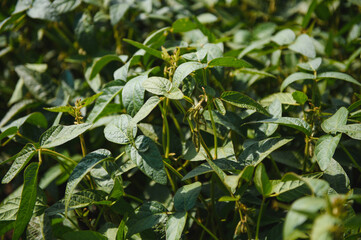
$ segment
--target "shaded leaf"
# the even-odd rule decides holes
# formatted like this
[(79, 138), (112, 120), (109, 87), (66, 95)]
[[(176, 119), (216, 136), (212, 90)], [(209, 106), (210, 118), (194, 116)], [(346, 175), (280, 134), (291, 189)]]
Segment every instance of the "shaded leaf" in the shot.
[(177, 212), (169, 216), (166, 227), (166, 239), (169, 240), (178, 240), (181, 238), (182, 232), (184, 228), (186, 222), (187, 216), (187, 212)]
[(341, 137), (341, 134), (339, 134), (334, 137), (330, 135), (324, 135), (319, 138), (316, 144), (313, 158), (318, 164), (321, 170), (324, 171), (327, 169), (332, 160), (332, 158), (339, 142)]
[(174, 33), (185, 32), (193, 30), (197, 28), (197, 24), (193, 22), (190, 18), (180, 18), (182, 19), (177, 19), (172, 25), (172, 30)]
[(300, 131), (309, 136), (311, 135), (312, 131), (312, 130), (308, 123), (303, 120), (299, 118), (285, 117), (280, 117), (282, 118), (269, 119), (258, 121), (253, 123), (273, 123), (277, 124), (282, 125), (293, 128)]
[(195, 205), (198, 196), (201, 190), (201, 186), (202, 186), (200, 182), (194, 182), (194, 183), (182, 186), (182, 187), (178, 189), (174, 197), (174, 206), (176, 211), (183, 212), (191, 210)]
[(305, 63), (301, 63), (297, 64), (298, 67), (304, 70), (311, 71), (313, 72), (317, 70), (321, 64), (322, 62), (322, 58), (316, 58), (312, 60), (309, 60), (311, 61)]
[(71, 231), (67, 232), (64, 234), (62, 236), (63, 239), (72, 240), (107, 240), (107, 238), (100, 233), (94, 231), (86, 230), (83, 230), (79, 231)]
[(1, 120), (0, 124), (0, 128), (3, 126), (12, 118), (17, 114), (26, 109), (38, 105), (38, 104), (35, 100), (31, 99), (25, 99), (15, 104), (9, 109)]
[(292, 93), (292, 97), (296, 100), (296, 102), (302, 105), (308, 100), (308, 98), (306, 94), (302, 92), (298, 91), (296, 91)]
[(142, 83), (142, 84), (145, 89), (147, 91), (157, 95), (162, 95), (168, 98), (178, 100), (183, 98), (183, 94), (179, 88), (175, 87), (174, 86), (168, 79), (161, 77), (151, 77), (147, 79)]
[(254, 178), (254, 183), (257, 190), (261, 193), (263, 197), (267, 197), (272, 191), (272, 185), (271, 185), (265, 168), (263, 164), (261, 162), (257, 167), (255, 171)]
[(345, 81), (350, 82), (359, 86), (361, 86), (361, 83), (360, 83), (355, 79), (349, 75), (344, 73), (338, 72), (323, 72), (325, 73), (318, 74), (317, 77), (319, 79), (323, 79), (328, 78), (337, 79)]
[(162, 52), (147, 46), (141, 43), (128, 39), (124, 39), (122, 40), (140, 49), (142, 49), (144, 50), (151, 55), (156, 57), (160, 59), (164, 59), (162, 57)]
[(179, 87), (179, 86), (188, 75), (194, 71), (207, 67), (207, 64), (205, 64), (197, 62), (185, 62), (187, 63), (182, 63), (182, 64), (178, 66), (174, 73), (172, 81), (174, 87)]
[(220, 98), (224, 101), (238, 107), (243, 108), (255, 110), (259, 112), (268, 116), (269, 116), (269, 114), (261, 105), (251, 98), (239, 92), (231, 91), (226, 91), (222, 93)]
[(129, 136), (128, 133), (128, 129), (129, 125), (132, 120), (130, 116), (126, 114), (121, 114), (123, 115), (117, 116), (105, 127), (104, 132), (105, 138), (109, 141), (120, 144), (126, 144), (130, 143), (130, 139), (133, 139), (136, 135), (137, 131), (137, 127), (135, 125), (133, 128), (132, 132), (133, 136)]
[(336, 113), (329, 118), (322, 122), (321, 127), (326, 133), (332, 133), (338, 131), (338, 129), (342, 126), (346, 125), (347, 121), (348, 111), (345, 107), (341, 107)]
[(90, 79), (93, 79), (104, 67), (104, 66), (113, 61), (116, 61), (123, 62), (121, 58), (120, 57), (116, 55), (110, 55), (112, 54), (103, 56), (99, 59), (95, 60), (94, 64), (92, 65), (92, 69), (90, 75)]
[(123, 104), (126, 108), (128, 114), (132, 116), (133, 116), (137, 113), (144, 103), (144, 94), (145, 90), (142, 85), (143, 82), (148, 78), (147, 75), (141, 75), (136, 77), (129, 80), (124, 87), (122, 94), (122, 102)]
[(136, 114), (133, 118), (132, 121), (134, 124), (138, 123), (149, 115), (154, 108), (161, 102), (160, 98), (156, 96), (152, 96), (147, 100), (141, 108)]
[(315, 58), (316, 54), (315, 48), (313, 44), (312, 39), (306, 34), (301, 34), (301, 35), (297, 37), (296, 41), (288, 47), (289, 49), (293, 51), (301, 54), (309, 58)]
[(272, 41), (273, 41), (279, 45), (281, 46), (283, 45), (287, 45), (291, 43), (295, 40), (296, 37), (294, 32), (290, 29), (286, 29), (279, 31), (277, 34), (272, 37)]
[(208, 62), (208, 67), (217, 67), (215, 66), (230, 67), (237, 68), (252, 67), (252, 65), (246, 61), (244, 60), (232, 57), (218, 57), (220, 58), (215, 58)]
[(341, 194), (345, 194), (349, 191), (350, 187), (350, 180), (347, 174), (343, 168), (336, 160), (333, 159), (332, 158), (327, 167), (324, 171), (324, 175), (323, 176), (324, 178), (336, 192)]
[(294, 82), (302, 80), (311, 79), (315, 79), (315, 76), (312, 74), (300, 72), (298, 72), (290, 75), (283, 81), (280, 88), (281, 93), (286, 87)]

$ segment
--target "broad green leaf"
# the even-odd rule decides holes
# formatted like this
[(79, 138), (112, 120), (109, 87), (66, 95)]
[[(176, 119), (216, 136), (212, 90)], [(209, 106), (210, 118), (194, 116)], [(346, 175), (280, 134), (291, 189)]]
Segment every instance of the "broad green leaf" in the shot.
[(309, 58), (315, 58), (316, 54), (315, 48), (313, 44), (312, 39), (306, 34), (301, 34), (301, 35), (297, 37), (296, 41), (288, 47), (289, 49), (293, 51), (301, 54)]
[(361, 140), (361, 124), (350, 124), (346, 125), (342, 125), (340, 126), (335, 130), (338, 132), (344, 133), (350, 137), (354, 139)]
[(333, 159), (332, 158), (327, 167), (324, 171), (323, 177), (337, 193), (342, 194), (346, 194), (350, 189), (350, 180), (347, 174), (343, 168), (336, 160)]
[(10, 182), (26, 165), (32, 158), (37, 152), (36, 149), (33, 144), (28, 143), (16, 156), (15, 160), (10, 168), (3, 178), (2, 180), (2, 184), (5, 184)]
[(124, 39), (122, 40), (140, 49), (142, 49), (144, 50), (151, 55), (160, 59), (164, 59), (162, 57), (162, 52), (147, 46), (141, 43), (128, 39)]
[(361, 214), (356, 214), (358, 215), (355, 215), (349, 218), (344, 222), (344, 226), (347, 228), (354, 228), (354, 229), (359, 227), (359, 223), (361, 222)]
[(55, 95), (56, 86), (53, 83), (48, 75), (44, 74), (31, 70), (28, 68), (24, 66), (17, 66), (15, 69), (16, 73), (24, 80), (25, 85), (29, 91), (34, 97), (34, 98), (44, 102), (46, 102), (53, 98)]
[(258, 121), (254, 123), (273, 123), (277, 124), (282, 125), (293, 128), (302, 132), (308, 136), (310, 136), (312, 132), (312, 130), (309, 124), (303, 120), (299, 118), (285, 117), (280, 117), (282, 118), (269, 119)]
[(266, 38), (258, 40), (253, 42), (248, 46), (242, 50), (242, 51), (238, 56), (238, 58), (242, 58), (249, 53), (256, 49), (262, 48), (262, 47), (270, 42), (270, 39), (271, 38), (267, 37)]
[(17, 240), (20, 238), (32, 216), (37, 196), (37, 178), (39, 167), (39, 163), (32, 163), (25, 169), (24, 176), (24, 184), (21, 196), (21, 200), (18, 211), (15, 224), (13, 235), (13, 239)]
[[(218, 159), (227, 159), (233, 161), (237, 161), (235, 156), (234, 147), (232, 141), (229, 141), (228, 143), (221, 147), (217, 147), (217, 155)], [(213, 156), (214, 156), (215, 152), (215, 148), (212, 148), (210, 151)]]
[(335, 239), (334, 237), (334, 233), (335, 229), (337, 229), (341, 223), (341, 220), (330, 214), (326, 213), (326, 214), (319, 215), (315, 220), (312, 227), (311, 235), (311, 239), (327, 240), (331, 240)]
[(69, 177), (66, 187), (64, 201), (65, 199), (65, 213), (66, 215), (70, 204), (70, 200), (76, 187), (81, 181), (87, 173), (89, 173), (92, 168), (96, 165), (102, 162), (111, 158), (111, 154), (108, 150), (104, 149), (99, 149), (88, 154), (80, 161), (74, 169)]
[(157, 224), (163, 222), (167, 217), (166, 212), (169, 212), (168, 211), (161, 203), (154, 201), (150, 201), (152, 202), (146, 202), (136, 211), (135, 215), (130, 217), (127, 223), (128, 229), (127, 239), (129, 239), (133, 234), (138, 233), (151, 228)]
[(217, 110), (223, 115), (227, 114), (226, 113), (226, 110), (222, 101), (218, 98), (213, 98), (213, 102)]
[[(225, 159), (217, 159), (212, 162), (219, 168), (225, 171), (229, 171), (240, 170), (242, 169), (242, 167), (238, 162), (232, 161)], [(210, 163), (204, 163), (200, 165), (193, 169), (185, 175), (182, 179), (182, 181), (184, 181), (194, 177), (197, 176), (214, 171), (212, 167), (208, 164)]]
[(125, 240), (126, 238), (125, 239), (126, 235), (125, 237), (126, 233), (126, 218), (124, 217), (120, 223), (118, 227), (116, 238), (116, 240)]
[(208, 63), (208, 67), (217, 67), (215, 66), (230, 67), (237, 68), (252, 67), (252, 65), (246, 61), (244, 60), (232, 57), (218, 57), (220, 58), (215, 58), (209, 62)]
[(123, 62), (121, 58), (120, 57), (116, 55), (113, 55), (109, 54), (111, 55), (106, 55), (101, 57), (101, 58), (96, 60), (92, 67), (92, 69), (90, 75), (90, 79), (93, 79), (104, 67), (105, 66), (109, 63), (113, 61), (116, 61)]
[(132, 138), (133, 139), (136, 135), (137, 131), (137, 127), (135, 125), (133, 128), (133, 136), (130, 137), (127, 130), (132, 119), (129, 115), (125, 114), (121, 114), (123, 115), (118, 116), (113, 119), (111, 123), (110, 123), (105, 127), (104, 132), (105, 138), (109, 141), (119, 144), (128, 144)]
[(323, 79), (328, 78), (337, 79), (345, 81), (350, 82), (359, 86), (361, 86), (361, 83), (360, 83), (355, 79), (349, 75), (344, 73), (338, 72), (325, 72), (317, 75), (318, 80), (319, 79)]
[(155, 96), (153, 96), (148, 99), (134, 117), (133, 116), (132, 122), (136, 124), (138, 123), (148, 116), (151, 112), (160, 102), (161, 101), (159, 97)]
[(326, 207), (326, 200), (324, 199), (313, 197), (304, 197), (295, 201), (292, 205), (290, 210), (287, 214), (284, 225), (283, 232), (283, 238), (288, 240), (297, 229), (299, 227), (304, 223), (307, 221), (307, 215), (313, 214), (317, 213), (320, 209), (322, 209)]
[(176, 211), (181, 212), (189, 211), (190, 210), (194, 207), (199, 194), (200, 193), (202, 184), (199, 182), (194, 182), (194, 183), (183, 186), (177, 190), (177, 191), (174, 197), (174, 207)]
[(296, 91), (292, 93), (292, 97), (294, 98), (296, 102), (302, 105), (308, 100), (308, 98), (306, 94), (300, 91)]
[(269, 105), (276, 99), (278, 99), (282, 104), (291, 105), (298, 105), (296, 101), (294, 99), (291, 93), (274, 93), (276, 94), (272, 94), (266, 97), (259, 101), (263, 105)]
[[(270, 182), (272, 186), (272, 196), (278, 196), (284, 193), (288, 193), (300, 187), (305, 185), (305, 182), (300, 180), (290, 180), (286, 178), (289, 176), (285, 175), (284, 176), (281, 180), (271, 180)], [(309, 193), (309, 191), (306, 192)]]
[(313, 72), (317, 70), (321, 64), (322, 62), (322, 58), (316, 58), (312, 60), (309, 60), (311, 61), (305, 63), (301, 63), (297, 64), (298, 67), (304, 70), (310, 71)]
[(151, 77), (147, 79), (146, 79), (142, 84), (145, 89), (147, 91), (157, 95), (162, 95), (168, 98), (176, 100), (179, 100), (183, 98), (183, 94), (179, 88), (173, 86), (172, 81), (171, 83), (168, 79), (161, 77)]
[(333, 156), (341, 137), (341, 134), (339, 134), (334, 137), (330, 135), (324, 135), (319, 138), (316, 144), (313, 158), (318, 164), (321, 170), (324, 171), (326, 170), (331, 162)]
[(172, 25), (172, 31), (175, 33), (185, 32), (193, 30), (197, 28), (197, 24), (193, 22), (190, 18), (180, 18), (182, 19), (177, 19)]
[(44, 240), (53, 238), (52, 233), (51, 219), (45, 214), (43, 214), (39, 216), (33, 216), (30, 221), (27, 227), (27, 239), (32, 240), (44, 239)]
[[(282, 117), (282, 106), (281, 102), (277, 99), (276, 99), (269, 105), (268, 109), (268, 113), (269, 112), (272, 118), (277, 118)], [(265, 132), (266, 136), (270, 136), (277, 130), (278, 126), (277, 124), (265, 124), (265, 127), (263, 128), (259, 127)]]
[(169, 240), (178, 240), (181, 238), (182, 232), (184, 228), (186, 222), (187, 216), (187, 212), (177, 212), (169, 216), (166, 227), (166, 239)]
[(231, 91), (226, 91), (222, 93), (220, 98), (224, 101), (238, 107), (243, 108), (255, 110), (265, 115), (269, 116), (269, 114), (261, 105), (251, 98), (239, 92)]
[(198, 62), (187, 62), (178, 66), (174, 73), (172, 81), (174, 87), (178, 87), (189, 74), (197, 70), (202, 69), (207, 67), (207, 64), (205, 64)]
[(97, 98), (103, 94), (103, 92), (99, 92), (99, 93), (93, 95), (82, 100), (81, 100), (80, 104), (82, 107), (86, 107), (92, 104)]
[(338, 131), (338, 129), (342, 126), (346, 125), (347, 121), (348, 111), (345, 107), (341, 107), (336, 113), (329, 118), (322, 122), (321, 126), (324, 132), (325, 131), (327, 133), (332, 133)]
[(91, 127), (91, 124), (85, 123), (84, 124), (72, 125), (68, 126), (60, 125), (54, 126), (48, 129), (40, 138), (40, 142), (41, 148), (50, 148), (58, 146), (63, 144), (77, 137), (81, 134), (82, 134)]
[(3, 126), (12, 118), (17, 114), (24, 110), (28, 108), (37, 106), (39, 103), (36, 101), (32, 99), (25, 99), (15, 104), (7, 111), (5, 115), (1, 120), (0, 124), (0, 128)]
[(71, 116), (75, 116), (74, 109), (73, 107), (68, 105), (69, 106), (59, 106), (47, 108), (43, 108), (46, 110), (52, 112), (58, 112), (65, 113), (63, 112), (70, 114)]
[(107, 240), (107, 238), (100, 233), (94, 231), (86, 230), (83, 230), (79, 231), (71, 231), (67, 232), (64, 234), (62, 236), (63, 239), (72, 240)]
[[(82, 190), (84, 191), (77, 192), (71, 195), (71, 197), (69, 201), (68, 210), (72, 210), (86, 207), (90, 205), (108, 205), (112, 203), (111, 201), (107, 200), (106, 199), (106, 193), (99, 190)], [(48, 216), (52, 216), (56, 215), (60, 213), (65, 213), (65, 201), (66, 200), (62, 199), (46, 209), (46, 213)]]
[(52, 21), (56, 21), (58, 18), (58, 14), (56, 10), (52, 4), (49, 0), (33, 0), (31, 8), (27, 11), (27, 15), (32, 18), (36, 19), (40, 19)]
[(54, 0), (52, 3), (53, 8), (60, 14), (63, 14), (71, 11), (78, 7), (81, 3), (81, 0)]
[[(93, 53), (97, 51), (98, 49), (98, 45), (96, 40), (95, 42), (96, 36), (96, 30), (93, 17), (90, 13), (89, 11), (82, 11), (82, 14), (79, 16), (78, 21), (75, 22), (75, 27), (74, 31), (76, 40), (79, 42), (80, 47), (84, 49), (87, 53)], [(91, 70), (89, 68), (89, 75), (87, 76), (91, 76), (90, 75)], [(88, 40), (92, 38), (92, 41)]]
[(293, 138), (267, 138), (269, 139), (262, 140), (249, 146), (239, 155), (238, 160), (243, 167), (250, 165), (256, 166), (260, 163), (272, 152), (293, 140)]
[(8, 128), (0, 134), (0, 144), (2, 140), (3, 139), (11, 135), (13, 135), (17, 133), (18, 129), (16, 126)]
[(124, 88), (122, 92), (122, 102), (123, 104), (126, 108), (127, 112), (129, 115), (133, 116), (137, 113), (144, 103), (144, 96), (145, 90), (142, 85), (143, 82), (148, 78), (147, 75), (141, 75), (136, 77), (129, 80), (124, 87)]
[(114, 97), (120, 93), (124, 86), (124, 82), (122, 81), (113, 81), (105, 86), (102, 90), (103, 94), (99, 96), (92, 110), (87, 118), (86, 122), (89, 123), (94, 123), (97, 118), (103, 111), (107, 105), (111, 102)]
[(167, 176), (164, 167), (162, 157), (155, 143), (149, 138), (143, 135), (136, 137), (135, 146), (127, 145), (126, 150), (130, 158), (138, 167), (142, 172), (148, 176), (153, 180), (158, 183), (163, 184), (167, 184)]
[(38, 112), (34, 112), (16, 120), (5, 126), (0, 129), (3, 132), (8, 129), (13, 127), (17, 127), (18, 129), (26, 122), (36, 126), (39, 126), (43, 128), (46, 128), (48, 124), (47, 120), (44, 116), (44, 115)]
[(281, 92), (283, 92), (283, 91), (286, 87), (294, 82), (302, 80), (311, 79), (315, 79), (315, 76), (312, 74), (300, 72), (299, 72), (289, 75), (282, 83), (280, 89)]
[(263, 197), (267, 197), (272, 191), (272, 186), (270, 182), (265, 168), (263, 164), (261, 162), (257, 167), (255, 171), (254, 178), (254, 183), (257, 190), (261, 193)]
[(294, 32), (290, 29), (286, 29), (279, 31), (277, 34), (272, 37), (272, 41), (276, 43), (281, 46), (290, 44), (294, 41), (296, 37)]

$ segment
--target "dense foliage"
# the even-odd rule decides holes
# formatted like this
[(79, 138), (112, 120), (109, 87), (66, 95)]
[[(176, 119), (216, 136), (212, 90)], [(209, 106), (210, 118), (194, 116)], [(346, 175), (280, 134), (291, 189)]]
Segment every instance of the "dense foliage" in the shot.
[(357, 239), (361, 237), (361, 97), (360, 88), (361, 58), (361, 0), (291, 0), (287, 1), (265, 0), (205, 0), (201, 1), (165, 0), (1, 0), (0, 5), (0, 105), (1, 177), (0, 234), (6, 239), (210, 239)]

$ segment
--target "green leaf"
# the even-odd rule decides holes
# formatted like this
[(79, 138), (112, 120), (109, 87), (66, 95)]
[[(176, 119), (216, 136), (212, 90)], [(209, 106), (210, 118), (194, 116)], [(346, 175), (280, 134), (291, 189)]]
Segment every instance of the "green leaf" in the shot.
[(102, 90), (103, 94), (99, 96), (92, 110), (87, 118), (86, 122), (89, 123), (94, 123), (97, 118), (103, 111), (107, 105), (111, 102), (114, 97), (120, 93), (124, 86), (124, 82), (122, 81), (114, 81), (104, 86)]
[(119, 144), (126, 144), (130, 143), (130, 140), (134, 138), (137, 132), (137, 128), (138, 127), (134, 126), (132, 132), (133, 136), (129, 136), (128, 133), (128, 129), (129, 125), (132, 120), (130, 116), (126, 114), (121, 114), (123, 115), (117, 116), (105, 127), (104, 132), (105, 138), (109, 141)]
[(309, 10), (307, 12), (303, 19), (302, 24), (302, 28), (305, 29), (306, 29), (309, 22), (311, 18), (312, 14), (316, 8), (318, 4), (318, 0), (313, 0), (310, 4), (307, 9)]
[(320, 215), (315, 219), (315, 220), (312, 227), (311, 235), (311, 239), (329, 240), (333, 240), (334, 238), (334, 229), (337, 229), (341, 223), (341, 220), (327, 213)]
[(73, 107), (68, 105), (69, 106), (59, 106), (47, 108), (43, 108), (46, 110), (52, 112), (60, 112), (65, 113), (63, 112), (70, 114), (71, 116), (75, 116), (74, 112), (74, 108)]
[(346, 125), (347, 121), (348, 113), (349, 113), (347, 109), (345, 107), (341, 107), (336, 113), (329, 118), (322, 122), (321, 127), (326, 133), (332, 133), (338, 131), (338, 129), (342, 126)]
[(290, 44), (291, 43), (295, 40), (296, 37), (294, 32), (290, 29), (285, 29), (280, 31), (276, 34), (276, 35), (272, 37), (272, 41), (276, 43), (281, 46)]
[(255, 171), (254, 178), (254, 183), (257, 190), (261, 193), (263, 197), (267, 197), (272, 191), (272, 186), (270, 182), (265, 168), (263, 164), (261, 162), (257, 167)]
[(183, 98), (183, 94), (179, 88), (173, 86), (172, 81), (171, 83), (168, 79), (161, 77), (151, 77), (147, 79), (146, 79), (142, 84), (145, 89), (147, 91), (157, 95), (162, 95), (168, 98), (176, 100), (179, 100)]
[(43, 214), (39, 216), (33, 216), (30, 221), (27, 228), (27, 239), (31, 240), (40, 239), (51, 239), (53, 238), (52, 233), (52, 229), (51, 222), (50, 218), (47, 215)]
[(33, 144), (28, 143), (16, 156), (15, 160), (10, 168), (3, 178), (2, 180), (2, 184), (5, 184), (10, 182), (26, 165), (32, 158), (37, 152), (36, 149)]
[(187, 63), (182, 63), (182, 64), (178, 66), (174, 73), (172, 82), (174, 87), (178, 87), (189, 74), (197, 70), (202, 69), (207, 67), (207, 64), (200, 63), (198, 62), (185, 62)]
[(296, 41), (288, 47), (289, 49), (293, 51), (301, 54), (309, 58), (315, 58), (316, 54), (315, 48), (313, 44), (312, 39), (306, 34), (301, 34), (301, 35), (297, 37)]
[(180, 18), (182, 19), (177, 19), (172, 25), (172, 31), (175, 33), (185, 32), (193, 30), (197, 28), (197, 24), (193, 22), (190, 18)]
[(346, 125), (342, 125), (340, 126), (335, 130), (338, 132), (344, 133), (350, 137), (354, 139), (361, 140), (361, 124), (350, 124)]
[(327, 167), (324, 171), (323, 177), (337, 193), (342, 194), (346, 194), (350, 189), (350, 180), (347, 174), (343, 168), (337, 161), (332, 158)]
[(160, 102), (161, 101), (159, 97), (155, 96), (153, 96), (149, 98), (140, 109), (133, 118), (132, 121), (135, 124), (139, 123), (141, 121), (149, 115), (152, 111)]
[(238, 72), (254, 75), (259, 75), (259, 76), (275, 78), (275, 79), (278, 78), (274, 75), (264, 71), (256, 70), (258, 69), (244, 68), (240, 68), (242, 69), (238, 69)]
[(299, 118), (285, 117), (280, 117), (282, 118), (269, 119), (258, 121), (252, 123), (273, 123), (277, 124), (282, 125), (293, 128), (302, 132), (308, 136), (309, 136), (312, 134), (312, 130), (309, 124), (303, 120)]
[(5, 115), (1, 120), (0, 124), (0, 128), (3, 126), (12, 118), (17, 114), (24, 110), (28, 108), (37, 106), (39, 103), (36, 101), (32, 99), (25, 99), (15, 104), (7, 111)]
[(14, 13), (10, 16), (4, 19), (0, 22), (0, 34), (11, 29), (15, 24), (25, 17), (25, 15), (22, 9), (22, 11)]
[(296, 91), (292, 93), (292, 97), (294, 98), (296, 102), (302, 105), (308, 100), (308, 98), (306, 94), (302, 92), (298, 91)]
[(194, 182), (194, 183), (182, 186), (182, 187), (178, 189), (174, 197), (174, 207), (176, 211), (181, 212), (189, 211), (190, 210), (194, 207), (199, 194), (200, 193), (202, 184), (199, 182)]
[(109, 159), (111, 157), (111, 153), (108, 150), (104, 149), (99, 149), (88, 154), (80, 161), (74, 169), (69, 177), (66, 187), (64, 201), (65, 199), (65, 213), (67, 216), (67, 212), (70, 204), (70, 200), (76, 187), (81, 181), (87, 173), (89, 173), (92, 168), (98, 164), (104, 161)]
[(126, 231), (125, 226), (126, 228), (126, 221), (125, 223), (126, 218), (124, 217), (120, 223), (118, 227), (116, 238), (116, 240), (125, 240)]
[(138, 167), (142, 172), (148, 176), (153, 180), (158, 183), (163, 184), (167, 184), (167, 176), (164, 167), (162, 157), (157, 147), (153, 141), (149, 138), (143, 135), (136, 137), (135, 146), (127, 145), (126, 150), (131, 159)]
[(3, 132), (8, 129), (14, 127), (18, 128), (18, 129), (26, 122), (36, 126), (39, 126), (43, 128), (46, 128), (48, 124), (47, 121), (47, 120), (44, 116), (44, 115), (38, 112), (33, 112), (35, 113), (30, 113), (30, 114), (18, 119), (3, 127), (0, 130)]
[(79, 231), (69, 231), (62, 235), (62, 239), (73, 240), (107, 240), (107, 238), (100, 233), (94, 231), (86, 230), (83, 230)]
[(106, 55), (101, 57), (101, 58), (96, 60), (92, 66), (92, 69), (90, 75), (90, 79), (93, 79), (104, 67), (104, 66), (113, 61), (116, 61), (123, 62), (121, 58), (119, 56), (110, 54), (111, 55)]
[(316, 144), (314, 153), (313, 160), (317, 161), (318, 164), (321, 170), (324, 171), (327, 169), (331, 161), (333, 156), (341, 137), (341, 134), (339, 134), (334, 137), (330, 135), (324, 135), (319, 138)]
[(251, 98), (239, 92), (231, 91), (226, 91), (222, 93), (220, 98), (224, 101), (238, 107), (243, 108), (255, 110), (265, 115), (269, 116), (269, 114), (261, 105)]
[(328, 78), (337, 79), (345, 81), (350, 82), (359, 86), (361, 86), (361, 83), (360, 83), (355, 79), (349, 75), (344, 73), (338, 72), (323, 72), (325, 73), (318, 74), (317, 77), (319, 79), (324, 79)]
[(232, 57), (218, 57), (220, 58), (215, 58), (208, 62), (208, 67), (217, 67), (215, 66), (230, 67), (237, 68), (252, 67), (252, 65), (246, 61), (244, 60)]
[[(84, 190), (79, 192), (72, 194), (69, 201), (68, 210), (72, 210), (86, 207), (90, 205), (109, 205), (113, 202), (109, 201), (106, 201), (107, 196), (105, 192), (98, 190)], [(46, 214), (49, 216), (54, 216), (60, 213), (65, 213), (65, 201), (66, 200), (62, 199), (46, 209)]]
[(269, 139), (262, 140), (253, 144), (248, 147), (239, 155), (238, 160), (241, 164), (243, 167), (250, 165), (256, 166), (260, 163), (272, 152), (293, 140), (293, 138), (267, 138)]
[(21, 65), (21, 66), (14, 67), (16, 72), (24, 81), (24, 83), (26, 87), (29, 91), (34, 97), (34, 98), (44, 102), (46, 102), (53, 98), (55, 95), (56, 86), (53, 83), (48, 75), (39, 73)]
[(13, 135), (17, 133), (18, 129), (16, 126), (8, 128), (0, 134), (0, 144), (2, 140), (3, 139), (11, 135)]
[(311, 79), (315, 79), (315, 76), (312, 74), (300, 72), (298, 72), (290, 75), (283, 81), (280, 88), (281, 93), (286, 87), (294, 82), (302, 80)]
[(124, 39), (122, 40), (140, 49), (142, 49), (146, 51), (149, 54), (160, 59), (164, 59), (162, 57), (162, 52), (155, 49), (149, 47), (141, 43), (128, 39)]
[(17, 240), (20, 238), (32, 216), (37, 196), (37, 178), (39, 167), (39, 163), (31, 163), (26, 169), (24, 173), (24, 184), (21, 196), (21, 201), (19, 207), (18, 213), (16, 219), (13, 235), (13, 239)]
[[(238, 162), (232, 161), (225, 159), (217, 159), (212, 162), (222, 170), (227, 171), (241, 170), (243, 168), (242, 167)], [(214, 171), (212, 167), (208, 164), (210, 163), (204, 163), (200, 165), (193, 169), (185, 175), (182, 179), (182, 181), (184, 181), (194, 177), (197, 176)]]
[(263, 105), (268, 105), (272, 103), (275, 99), (278, 99), (282, 104), (291, 105), (298, 105), (296, 101), (294, 99), (291, 93), (274, 93), (276, 94), (272, 94), (262, 99), (260, 102)]
[(130, 217), (127, 223), (128, 229), (127, 239), (133, 235), (133, 234), (138, 233), (151, 228), (157, 224), (162, 222), (167, 219), (165, 218), (167, 217), (166, 212), (169, 212), (168, 211), (161, 203), (154, 201), (150, 201), (152, 202), (145, 202), (139, 209), (135, 214), (135, 215)]
[(169, 216), (166, 227), (166, 239), (169, 240), (177, 240), (181, 239), (182, 232), (184, 228), (186, 222), (187, 216), (187, 212), (177, 212)]
[(217, 110), (224, 116), (226, 114), (226, 110), (222, 101), (218, 98), (213, 98), (213, 102)]
[(129, 115), (133, 116), (137, 113), (144, 103), (144, 96), (145, 90), (142, 85), (143, 82), (148, 78), (147, 75), (141, 75), (136, 77), (129, 80), (124, 87), (124, 88), (122, 92), (122, 102), (123, 104), (126, 108), (127, 112)]
[(50, 148), (58, 146), (63, 144), (77, 137), (81, 134), (82, 134), (92, 126), (91, 124), (85, 123), (84, 124), (72, 125), (68, 126), (60, 125), (54, 126), (48, 129), (40, 138), (40, 142), (41, 148)]
[(54, 0), (52, 3), (53, 8), (60, 14), (63, 14), (72, 11), (76, 8), (81, 4), (81, 0)]
[(310, 62), (305, 63), (301, 63), (297, 64), (298, 67), (304, 70), (313, 72), (317, 70), (321, 64), (322, 62), (322, 58), (315, 58), (315, 59), (308, 61)]
[(82, 107), (86, 107), (92, 104), (97, 98), (103, 94), (103, 92), (100, 92), (84, 99), (80, 102), (80, 104)]
[[(268, 110), (268, 112), (271, 114), (272, 118), (277, 118), (282, 117), (282, 106), (281, 102), (277, 99), (276, 99), (269, 105)], [(278, 126), (277, 124), (265, 124), (265, 127), (261, 130), (267, 135), (265, 136), (270, 136), (277, 130)]]
[(313, 214), (317, 213), (320, 209), (322, 209), (326, 207), (326, 200), (324, 199), (313, 197), (304, 197), (295, 201), (292, 205), (290, 210), (287, 214), (284, 225), (283, 232), (283, 238), (286, 239), (291, 239), (292, 233), (293, 235), (296, 230), (297, 232), (297, 228), (307, 221), (307, 215)]
[(56, 21), (58, 18), (58, 14), (56, 10), (49, 0), (33, 0), (31, 8), (27, 11), (27, 15), (32, 18), (36, 19), (40, 19), (52, 21)]
[(114, 1), (110, 2), (109, 10), (110, 20), (112, 25), (115, 26), (124, 16), (126, 12), (127, 12), (131, 5), (130, 2), (125, 2)]

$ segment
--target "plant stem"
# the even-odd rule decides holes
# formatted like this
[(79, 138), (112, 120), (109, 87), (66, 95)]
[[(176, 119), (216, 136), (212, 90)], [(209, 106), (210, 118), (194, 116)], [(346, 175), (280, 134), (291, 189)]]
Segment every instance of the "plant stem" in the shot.
[(132, 195), (124, 193), (124, 195), (123, 196), (134, 200), (141, 204), (144, 202), (140, 199)]
[(86, 155), (86, 148), (84, 138), (85, 137), (81, 134), (82, 135), (79, 135), (81, 146), (82, 152), (82, 156), (85, 157)]
[(202, 226), (202, 229), (208, 233), (213, 239), (218, 240), (219, 240), (212, 232), (197, 219), (190, 214), (190, 216), (201, 228)]
[(168, 169), (165, 169), (166, 173), (171, 185), (173, 192), (176, 192), (176, 187), (174, 182), (170, 174), (169, 173)]
[(55, 156), (60, 157), (64, 159), (69, 161), (75, 165), (77, 165), (77, 162), (70, 158), (64, 155), (52, 150), (48, 149), (44, 149), (46, 148), (40, 150), (42, 151), (42, 152), (46, 154)]
[(35, 145), (36, 143), (36, 142), (24, 136), (19, 132), (18, 132), (15, 134), (22, 138), (26, 140)]
[(39, 165), (43, 164), (42, 163), (41, 150), (40, 148), (38, 151), (38, 153)]
[(257, 240), (260, 238), (258, 237), (259, 233), (260, 223), (262, 215), (264, 205), (265, 201), (265, 197), (263, 197), (261, 205), (259, 212), (258, 218), (257, 220), (256, 233), (255, 240)]

